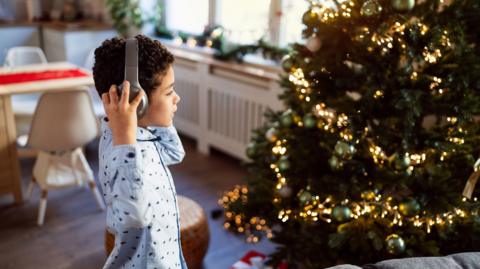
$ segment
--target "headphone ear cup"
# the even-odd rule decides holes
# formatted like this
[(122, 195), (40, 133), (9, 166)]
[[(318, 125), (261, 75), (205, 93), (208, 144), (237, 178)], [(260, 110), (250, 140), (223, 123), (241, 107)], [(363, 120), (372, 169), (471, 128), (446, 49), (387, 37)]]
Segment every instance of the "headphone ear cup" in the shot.
[(138, 119), (142, 118), (145, 114), (147, 110), (149, 104), (147, 95), (145, 91), (141, 88), (135, 87), (136, 86), (131, 86), (131, 93), (129, 97), (129, 102), (131, 103), (136, 96), (142, 91), (144, 92), (144, 93), (140, 102), (137, 108), (137, 117)]

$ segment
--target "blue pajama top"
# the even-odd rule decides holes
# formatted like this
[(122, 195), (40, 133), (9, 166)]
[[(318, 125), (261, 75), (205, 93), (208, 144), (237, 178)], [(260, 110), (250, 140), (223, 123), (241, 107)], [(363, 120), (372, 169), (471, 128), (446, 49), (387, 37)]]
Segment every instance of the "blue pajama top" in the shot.
[(113, 146), (112, 133), (108, 125), (108, 118), (104, 117), (101, 122), (102, 135), (99, 146), (99, 177), (104, 198), (107, 205), (107, 230), (115, 235), (115, 245), (103, 268), (105, 269), (122, 268), (175, 269), (173, 268), (187, 269), (182, 251), (180, 239), (179, 214), (176, 192), (172, 176), (167, 166), (181, 162), (185, 154), (181, 141), (174, 126), (166, 127), (137, 127), (137, 143), (133, 145), (119, 145)]

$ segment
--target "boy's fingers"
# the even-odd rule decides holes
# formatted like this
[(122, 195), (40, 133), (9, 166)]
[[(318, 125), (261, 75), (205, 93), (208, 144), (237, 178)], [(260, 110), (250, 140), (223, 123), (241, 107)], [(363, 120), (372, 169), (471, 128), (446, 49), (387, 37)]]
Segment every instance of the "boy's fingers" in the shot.
[(109, 105), (110, 101), (109, 98), (109, 94), (107, 93), (103, 93), (101, 97), (102, 99), (102, 101), (105, 107)]
[(123, 88), (120, 103), (123, 105), (127, 105), (129, 100), (130, 90), (130, 84), (129, 82), (125, 80), (123, 83)]
[(110, 102), (114, 104), (114, 105), (118, 104), (118, 100), (117, 87), (116, 85), (112, 85), (110, 88), (109, 92)]
[(136, 96), (132, 102), (132, 106), (136, 109), (140, 103), (144, 94), (145, 94), (143, 90), (141, 90)]

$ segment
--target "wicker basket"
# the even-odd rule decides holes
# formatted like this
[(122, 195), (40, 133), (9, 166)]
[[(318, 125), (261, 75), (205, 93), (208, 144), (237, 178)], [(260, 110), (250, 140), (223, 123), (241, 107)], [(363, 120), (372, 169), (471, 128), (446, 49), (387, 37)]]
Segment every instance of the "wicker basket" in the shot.
[[(209, 245), (209, 229), (206, 215), (204, 211), (195, 201), (183, 196), (178, 196), (178, 202), (180, 210), (180, 224), (181, 240), (183, 253), (189, 269), (200, 269)], [(114, 236), (107, 231), (105, 233), (105, 249), (108, 256), (114, 246)]]

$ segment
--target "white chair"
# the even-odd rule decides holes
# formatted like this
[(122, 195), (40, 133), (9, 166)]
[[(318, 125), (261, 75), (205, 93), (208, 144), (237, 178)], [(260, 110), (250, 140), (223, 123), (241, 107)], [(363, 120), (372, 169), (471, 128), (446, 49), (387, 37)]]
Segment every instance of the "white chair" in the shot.
[[(93, 86), (94, 87), (89, 87), (89, 93), (91, 97), (94, 109), (95, 115), (96, 115), (98, 119), (100, 119), (106, 115), (104, 108), (103, 103), (95, 87)], [(93, 71), (94, 61), (95, 63), (95, 58), (94, 54), (95, 48), (91, 49), (86, 59), (85, 60), (83, 67), (89, 71)]]
[(92, 105), (88, 92), (85, 88), (81, 89), (46, 93), (41, 97), (33, 118), (27, 145), (39, 151), (33, 170), (32, 180), (27, 191), (27, 197), (30, 198), (33, 190), (34, 184), (38, 184), (41, 190), (41, 194), (37, 222), (39, 226), (43, 225), (47, 203), (48, 190), (76, 186), (84, 186), (88, 184), (96, 200), (98, 207), (103, 211), (105, 207), (103, 200), (95, 184), (93, 172), (82, 151), (82, 147), (99, 135), (99, 131)]
[[(16, 118), (17, 134), (21, 136), (27, 134), (28, 132), (32, 116), (38, 103), (41, 93), (32, 93), (28, 94), (20, 94), (12, 95), (12, 107)], [(12, 67), (33, 64), (38, 64), (47, 63), (45, 55), (41, 49), (37, 47), (20, 46), (11, 48), (8, 51), (5, 59), (4, 66)]]
[(18, 47), (14, 47), (9, 49), (6, 56), (4, 65), (13, 67), (15, 66), (19, 66), (38, 63), (46, 63), (47, 61), (45, 55), (41, 49), (37, 47), (20, 46)]

